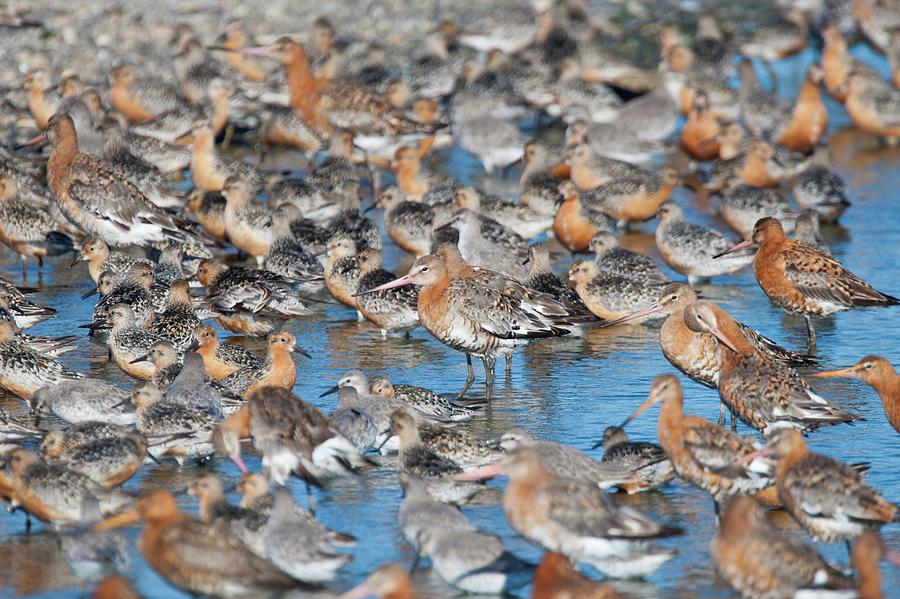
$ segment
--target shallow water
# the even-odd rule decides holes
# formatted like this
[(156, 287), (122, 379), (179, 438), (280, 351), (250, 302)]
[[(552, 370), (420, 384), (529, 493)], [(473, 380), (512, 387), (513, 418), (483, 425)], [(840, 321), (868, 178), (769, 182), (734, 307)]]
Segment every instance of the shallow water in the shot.
[[(536, 342), (516, 355), (510, 378), (499, 377), (493, 402), (466, 427), (481, 436), (496, 436), (513, 427), (586, 450), (607, 425), (619, 423), (645, 396), (654, 375), (673, 371), (658, 350), (655, 328), (639, 326), (590, 331), (583, 337)], [(423, 385), (453, 395), (465, 379), (464, 360), (419, 329), (409, 338), (382, 338), (370, 324), (356, 322), (352, 311), (332, 304), (314, 316), (287, 324), (313, 359), (300, 359), (296, 393), (325, 411), (331, 411), (335, 397), (317, 398), (344, 370), (356, 368), (400, 382)], [(885, 149), (850, 126), (844, 110), (831, 102), (830, 138), (837, 171), (848, 181), (852, 204), (839, 227), (825, 228), (822, 234), (837, 258), (879, 289), (900, 294), (900, 280), (893, 269), (900, 260), (900, 220), (892, 206), (900, 177), (900, 149)], [(377, 565), (394, 560), (410, 565), (413, 555), (396, 526), (396, 510), (402, 498), (391, 458), (376, 458), (383, 466), (315, 493), (321, 519), (329, 526), (359, 537), (353, 560), (331, 587), (340, 590), (356, 584)], [(715, 527), (710, 498), (696, 488), (677, 482), (660, 491), (619, 500), (663, 522), (683, 527), (685, 535), (664, 542), (680, 553), (645, 582), (623, 584), (632, 594), (650, 597), (730, 597), (735, 595), (715, 574), (707, 548)], [(816, 384), (817, 391), (867, 419), (852, 426), (839, 426), (814, 433), (809, 439), (812, 449), (849, 462), (871, 461), (869, 482), (889, 498), (900, 502), (900, 436), (888, 425), (875, 392), (852, 381)], [(55, 534), (38, 523), (28, 535), (21, 513), (0, 517), (0, 595), (81, 596), (86, 590), (67, 566)], [(900, 311), (868, 308), (817, 321), (818, 349), (825, 367), (846, 365), (871, 352), (899, 363)], [(735, 317), (790, 347), (804, 347), (805, 324), (770, 305), (748, 270), (701, 288), (705, 297), (721, 303)], [(77, 299), (90, 285), (83, 267), (66, 271), (67, 259), (61, 259), (47, 268), (40, 300), (60, 310), (60, 316), (32, 329), (37, 334), (58, 335), (84, 331), (73, 327), (89, 321), (92, 304)], [(160, 488), (182, 491), (198, 471), (212, 471), (231, 481), (240, 474), (231, 464), (218, 459), (204, 468), (166, 465), (147, 469), (125, 485), (135, 491)], [(439, 152), (434, 160), (457, 178), (489, 189), (515, 193), (517, 173), (487, 181), (473, 158), (456, 149)], [(485, 530), (501, 536), (508, 549), (523, 558), (538, 561), (541, 552), (514, 534), (496, 505), (465, 508), (465, 514)], [(106, 359), (106, 348), (82, 336), (78, 349), (62, 359), (77, 370), (130, 385), (131, 381)], [(129, 575), (147, 597), (185, 597), (148, 568), (136, 552)], [(792, 98), (815, 52), (809, 50), (777, 65), (780, 93)], [(713, 419), (719, 414), (717, 392), (684, 380), (687, 411)], [(716, 205), (695, 201), (688, 190), (679, 187), (674, 198), (685, 207), (688, 219), (726, 229), (714, 213)], [(653, 253), (653, 221), (624, 236), (627, 246)], [(655, 410), (628, 426), (633, 439), (655, 439)], [(456, 595), (423, 568), (415, 580), (435, 598)], [(401, 274), (411, 259), (389, 243), (385, 250), (386, 265)], [(890, 596), (900, 596), (900, 569), (884, 566), (885, 586)], [(819, 544), (818, 549), (830, 560), (847, 563), (844, 544)], [(809, 542), (784, 513), (771, 513), (772, 522)], [(886, 73), (884, 59), (861, 46), (853, 52)], [(900, 548), (900, 526), (890, 525), (881, 532), (891, 548)], [(2, 274), (16, 281), (19, 263), (10, 255), (3, 261)], [(196, 513), (196, 499), (181, 493), (178, 500), (186, 511)], [(4, 408), (25, 410), (17, 399), (3, 399)], [(263, 352), (263, 340), (245, 340), (246, 347)], [(305, 491), (296, 480), (291, 486), (302, 503)], [(279, 163), (291, 164), (295, 156), (279, 156)], [(258, 460), (251, 457), (247, 466), (258, 469)], [(558, 267), (564, 268), (568, 259), (559, 256)], [(126, 533), (134, 541), (138, 530)]]

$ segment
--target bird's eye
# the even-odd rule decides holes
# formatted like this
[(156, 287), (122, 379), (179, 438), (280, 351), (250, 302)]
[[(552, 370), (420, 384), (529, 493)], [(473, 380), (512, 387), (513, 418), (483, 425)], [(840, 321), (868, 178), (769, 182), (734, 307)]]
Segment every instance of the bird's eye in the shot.
[(675, 294), (674, 294), (669, 298), (673, 301), (678, 299), (678, 296)]
[(426, 267), (422, 267), (421, 272), (423, 272), (423, 273), (428, 271), (430, 269), (427, 266)]
[(869, 370), (873, 368), (873, 363), (866, 363), (865, 365), (865, 369)]

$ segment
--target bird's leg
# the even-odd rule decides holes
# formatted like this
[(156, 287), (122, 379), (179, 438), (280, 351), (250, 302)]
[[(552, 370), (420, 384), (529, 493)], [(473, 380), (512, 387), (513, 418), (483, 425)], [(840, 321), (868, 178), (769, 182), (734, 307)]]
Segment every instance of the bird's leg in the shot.
[(845, 546), (847, 550), (848, 556), (848, 561), (849, 559), (852, 563), (852, 545), (850, 540), (845, 540)]
[(417, 551), (414, 559), (409, 569), (409, 574), (413, 574), (419, 566), (421, 559), (421, 554)]
[(507, 382), (508, 383), (511, 376), (512, 364), (512, 354), (508, 354), (506, 357), (506, 367), (505, 371)]
[(21, 262), (21, 271), (23, 285), (27, 279), (27, 258), (23, 255), (20, 256)]
[(467, 369), (467, 378), (463, 388), (459, 393), (456, 400), (462, 400), (467, 392), (474, 382), (475, 378), (474, 369), (473, 370), (471, 355), (466, 353)]
[(32, 523), (30, 515), (30, 513), (26, 512), (25, 515), (25, 529), (26, 533), (30, 533), (32, 527)]
[(772, 83), (771, 93), (776, 95), (777, 91), (777, 77), (772, 66), (768, 61), (764, 60), (763, 63)]
[(306, 489), (307, 501), (309, 510), (312, 515), (315, 516), (317, 507), (316, 502), (311, 490), (311, 486), (307, 480), (304, 480)]
[(805, 316), (807, 329), (807, 336), (808, 352), (811, 354), (815, 352), (816, 342), (816, 335), (812, 320), (810, 315)]
[(492, 396), (493, 385), (495, 374), (495, 364), (496, 358), (491, 356), (486, 356), (482, 359), (485, 367), (486, 399), (490, 400)]
[(724, 403), (720, 401), (720, 410), (718, 422), (718, 425), (724, 427), (726, 420), (726, 409)]
[(731, 416), (731, 430), (734, 432), (738, 431), (737, 430), (737, 419), (734, 413), (732, 413)]
[(719, 503), (714, 497), (713, 499), (714, 507), (714, 511), (716, 524), (717, 529), (721, 523), (721, 508)]

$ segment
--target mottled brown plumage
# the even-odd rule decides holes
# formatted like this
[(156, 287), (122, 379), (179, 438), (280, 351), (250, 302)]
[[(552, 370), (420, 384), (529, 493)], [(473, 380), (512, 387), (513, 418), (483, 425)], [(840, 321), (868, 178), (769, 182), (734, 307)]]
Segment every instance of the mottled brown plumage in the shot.
[(739, 496), (730, 500), (725, 508), (721, 526), (711, 541), (711, 552), (719, 572), (729, 583), (745, 597), (768, 599), (791, 597), (800, 589), (852, 589), (852, 581), (824, 561), (813, 548), (789, 538), (767, 525), (761, 506), (750, 496)]
[(822, 425), (854, 421), (858, 418), (813, 393), (808, 385), (793, 368), (762, 353), (743, 335), (737, 322), (732, 319), (718, 306), (710, 302), (698, 301), (685, 308), (684, 322), (691, 331), (711, 334), (719, 341), (720, 363), (718, 386), (720, 398), (733, 414), (753, 428), (768, 433), (779, 428), (789, 427), (807, 431)]
[(882, 497), (864, 481), (863, 475), (854, 467), (826, 456), (810, 452), (801, 433), (794, 430), (781, 430), (772, 436), (763, 450), (765, 454), (777, 460), (776, 481), (779, 495), (788, 511), (800, 525), (816, 538), (826, 541), (849, 540), (857, 537), (865, 531), (893, 522), (897, 517), (897, 506)]
[(175, 586), (190, 593), (228, 597), (264, 594), (296, 588), (309, 589), (304, 584), (293, 579), (270, 563), (252, 553), (239, 539), (220, 527), (202, 522), (184, 514), (178, 509), (174, 496), (164, 491), (156, 491), (139, 501), (136, 508), (109, 518), (97, 525), (97, 529), (105, 530), (122, 526), (141, 520), (146, 522), (138, 542), (141, 552), (153, 568)]
[(654, 381), (646, 401), (627, 418), (625, 423), (629, 422), (656, 403), (662, 403), (657, 426), (657, 433), (660, 444), (670, 459), (677, 475), (687, 481), (709, 492), (718, 504), (729, 496), (755, 492), (773, 484), (771, 467), (758, 458), (749, 464), (741, 465), (734, 463), (757, 450), (752, 438), (740, 436), (697, 416), (683, 414), (683, 399), (681, 385), (673, 375), (659, 375)]

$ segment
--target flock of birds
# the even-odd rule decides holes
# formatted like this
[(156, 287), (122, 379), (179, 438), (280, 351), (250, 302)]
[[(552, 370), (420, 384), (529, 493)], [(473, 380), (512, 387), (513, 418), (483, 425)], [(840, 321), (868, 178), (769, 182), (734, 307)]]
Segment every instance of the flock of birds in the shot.
[[(130, 389), (74, 371), (61, 360), (76, 337), (43, 337), (25, 331), (57, 312), (40, 304), (41, 289), (0, 283), (0, 389), (29, 403), (30, 421), (0, 412), (0, 494), (11, 510), (61, 530), (66, 554), (76, 574), (97, 585), (94, 597), (137, 597), (120, 573), (131, 552), (117, 528), (143, 521), (138, 550), (162, 578), (193, 595), (250, 596), (288, 592), (331, 597), (327, 585), (352, 558), (340, 548), (368, 542), (328, 528), (316, 518), (312, 489), (380, 467), (374, 453), (395, 453), (404, 498), (396, 519), (406, 540), (442, 580), (462, 592), (500, 595), (530, 584), (535, 599), (627, 597), (616, 586), (583, 576), (574, 566), (587, 563), (609, 579), (651, 575), (675, 554), (654, 541), (684, 532), (620, 504), (608, 490), (631, 494), (656, 491), (676, 477), (709, 493), (718, 524), (710, 548), (720, 577), (745, 597), (883, 597), (878, 563), (891, 557), (877, 530), (898, 520), (897, 506), (866, 482), (867, 464), (849, 464), (809, 450), (804, 436), (822, 427), (851, 425), (860, 416), (810, 390), (809, 377), (851, 377), (873, 386), (893, 427), (900, 432), (900, 379), (888, 360), (871, 355), (842, 370), (816, 372), (814, 319), (855, 308), (896, 306), (900, 300), (874, 288), (833, 259), (818, 237), (819, 223), (835, 223), (850, 205), (842, 179), (829, 168), (825, 93), (842, 102), (857, 128), (893, 144), (900, 136), (900, 10), (868, 0), (783, 7), (780, 20), (728, 37), (712, 13), (700, 15), (692, 34), (658, 23), (659, 69), (644, 69), (604, 49), (617, 40), (610, 24), (593, 21), (579, 0), (558, 0), (468, 28), (446, 20), (430, 28), (396, 69), (384, 49), (343, 41), (326, 18), (317, 19), (305, 43), (286, 36), (256, 46), (241, 21), (229, 21), (214, 41), (185, 25), (174, 27), (168, 47), (174, 78), (146, 76), (138, 64), (115, 65), (104, 84), (36, 68), (24, 74), (25, 106), (6, 100), (38, 134), (0, 156), (0, 240), (25, 262), (75, 253), (70, 269), (84, 261), (98, 298), (86, 333), (106, 341), (110, 360), (137, 382)], [(496, 363), (530, 342), (660, 319), (659, 345), (666, 359), (689, 380), (719, 390), (719, 422), (684, 413), (681, 379), (668, 373), (653, 378), (646, 400), (622, 423), (603, 432), (603, 459), (514, 429), (495, 441), (476, 437), (464, 425), (492, 398)], [(337, 301), (374, 325), (373, 334), (405, 334), (418, 327), (467, 359), (468, 377), (456, 398), (350, 369), (329, 392), (339, 395), (334, 413), (326, 414), (293, 393), (302, 348), (285, 326)], [(771, 303), (806, 320), (809, 346), (803, 352), (786, 349), (697, 295), (696, 284), (749, 267)], [(240, 506), (228, 503), (229, 483), (204, 473), (186, 491), (199, 497), (199, 514), (184, 513), (168, 490), (136, 496), (120, 487), (150, 462), (204, 460), (224, 456), (239, 468)], [(462, 184), (426, 166), (428, 153), (453, 143), (478, 158), (487, 174), (525, 160), (515, 202)], [(535, 568), (468, 519), (459, 506), (498, 499), (486, 479), (508, 476), (500, 501), (514, 531), (548, 553)], [(803, 50), (815, 35), (824, 41), (820, 62), (810, 67), (794, 101), (785, 101), (757, 79), (752, 60), (765, 66)], [(300, 149), (310, 160), (304, 173), (267, 171), (224, 150), (240, 139)], [(814, 549), (768, 524), (763, 508), (784, 509), (813, 540), (847, 542), (853, 569), (827, 563)], [(400, 564), (387, 564), (342, 597), (423, 598)], [(688, 221), (670, 194), (680, 184), (717, 201), (733, 236)], [(655, 218), (659, 255), (685, 282), (671, 281), (653, 259), (618, 246), (616, 231)], [(893, 82), (849, 55), (840, 13), (892, 64)], [(383, 211), (384, 230), (415, 262), (403, 276), (385, 270), (372, 209)], [(517, 123), (530, 114), (566, 125), (562, 145), (525, 139)], [(624, 428), (658, 403), (658, 444), (630, 441)], [(265, 357), (219, 340), (220, 330), (268, 339)], [(6, 27), (41, 27), (39, 15), (5, 12)], [(691, 161), (685, 169), (659, 166), (675, 143)], [(579, 257), (561, 279), (553, 268), (560, 246)], [(306, 482), (308, 505), (301, 508), (286, 487), (294, 476)], [(474, 393), (473, 356), (484, 364), (485, 394)], [(263, 469), (252, 473), (241, 457), (250, 441)], [(737, 421), (758, 434), (738, 435)], [(187, 170), (191, 188), (175, 185)], [(781, 192), (792, 187), (795, 207)]]

